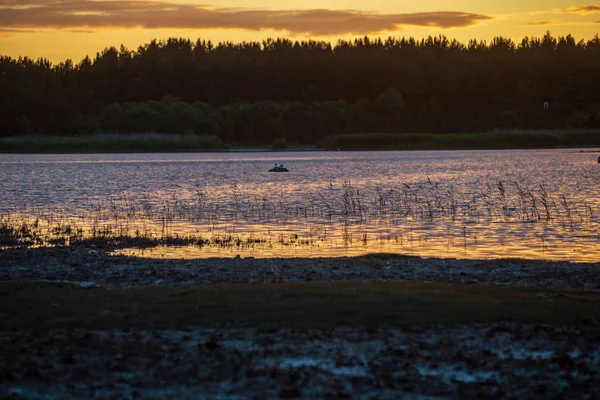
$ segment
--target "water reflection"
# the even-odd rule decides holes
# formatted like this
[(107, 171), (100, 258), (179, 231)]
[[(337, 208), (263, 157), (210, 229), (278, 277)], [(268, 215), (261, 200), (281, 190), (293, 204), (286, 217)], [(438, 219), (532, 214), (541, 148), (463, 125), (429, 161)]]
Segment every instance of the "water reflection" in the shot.
[[(284, 153), (240, 154), (22, 156), (0, 155), (1, 223), (19, 230), (26, 224), (37, 240), (60, 244), (83, 238), (125, 236), (136, 238), (189, 238), (188, 242), (203, 245), (119, 251), (124, 254), (152, 257), (190, 258), (219, 256), (290, 257), (350, 256), (374, 252), (385, 252), (436, 257), (476, 258), (518, 257), (586, 261), (598, 261), (600, 239), (598, 220), (600, 203), (597, 197), (598, 167), (595, 155), (568, 151), (487, 151), (471, 152)], [(286, 174), (268, 174), (268, 169), (275, 161), (284, 161), (291, 171)]]

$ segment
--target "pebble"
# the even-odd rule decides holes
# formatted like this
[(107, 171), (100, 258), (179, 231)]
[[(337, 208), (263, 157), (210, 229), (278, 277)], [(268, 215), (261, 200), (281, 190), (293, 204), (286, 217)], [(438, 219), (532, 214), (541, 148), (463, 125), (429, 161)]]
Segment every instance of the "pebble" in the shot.
[[(6, 248), (0, 258), (0, 280), (33, 281), (59, 280), (63, 282), (84, 283), (105, 287), (123, 287), (200, 283), (253, 282), (259, 277), (261, 281), (328, 282), (357, 280), (362, 281), (435, 282), (481, 284), (522, 287), (548, 288), (566, 290), (600, 291), (600, 263), (573, 263), (542, 261), (520, 261), (518, 266), (512, 260), (476, 260), (436, 259), (400, 256), (383, 263), (380, 258), (368, 256), (314, 259), (300, 258), (263, 258), (245, 257), (243, 265), (238, 262), (242, 259), (239, 254), (232, 258), (211, 258), (194, 260), (147, 259), (109, 256), (110, 248), (100, 251), (89, 246), (78, 246), (74, 248)], [(78, 263), (78, 268), (71, 268), (72, 263)]]

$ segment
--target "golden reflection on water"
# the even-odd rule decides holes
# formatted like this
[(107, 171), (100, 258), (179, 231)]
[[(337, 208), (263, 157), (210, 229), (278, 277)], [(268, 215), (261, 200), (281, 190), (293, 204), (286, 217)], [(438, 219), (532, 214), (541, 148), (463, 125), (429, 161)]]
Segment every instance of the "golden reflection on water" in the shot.
[[(449, 204), (442, 204), (435, 194), (407, 192), (402, 195), (395, 193), (397, 203), (390, 197), (386, 206), (378, 196), (357, 198), (355, 186), (339, 191), (331, 191), (319, 203), (303, 209), (276, 198), (251, 201), (241, 204), (242, 193), (233, 191), (232, 199), (220, 192), (220, 202), (204, 197), (201, 206), (175, 197), (168, 198), (163, 205), (133, 205), (126, 200), (99, 207), (95, 211), (78, 213), (47, 210), (38, 214), (18, 213), (0, 217), (0, 223), (25, 224), (49, 245), (67, 245), (76, 239), (125, 237), (134, 238), (149, 238), (164, 242), (182, 238), (202, 245), (164, 246), (142, 249), (129, 248), (116, 251), (111, 254), (150, 258), (165, 258), (184, 259), (218, 257), (332, 257), (357, 256), (372, 253), (391, 253), (427, 257), (473, 259), (518, 258), (594, 262), (600, 262), (600, 239), (597, 209), (586, 203), (582, 206), (574, 202), (561, 207), (557, 199), (549, 209), (550, 218), (544, 218), (544, 211), (531, 205), (517, 203), (523, 199), (484, 201), (479, 199), (461, 200), (443, 199)], [(407, 200), (407, 193), (418, 198)]]
[(321, 258), (358, 256), (375, 253), (385, 253), (432, 258), (481, 259), (515, 258), (583, 262), (598, 262), (598, 245), (592, 252), (582, 246), (577, 246), (549, 251), (542, 248), (531, 248), (526, 246), (514, 247), (505, 247), (473, 246), (469, 247), (453, 246), (449, 247), (445, 244), (429, 242), (425, 244), (405, 245), (389, 242), (350, 246), (318, 245), (314, 247), (294, 246), (260, 246), (237, 248), (202, 248), (190, 246), (163, 246), (147, 249), (138, 249), (132, 248), (113, 251), (112, 255), (137, 257), (151, 259), (177, 259), (220, 258), (246, 257), (263, 258)]
[(75, 238), (105, 238), (118, 237), (168, 239), (184, 237), (203, 240), (203, 246), (162, 246), (145, 250), (125, 249), (113, 253), (154, 258), (250, 257), (338, 257), (380, 252), (419, 256), (487, 259), (508, 257), (595, 262), (600, 262), (600, 200), (597, 195), (598, 171), (595, 157), (562, 152), (374, 152), (358, 154), (334, 154), (286, 155), (293, 167), (288, 175), (274, 175), (266, 172), (276, 155), (193, 155), (145, 156), (113, 156), (124, 162), (101, 159), (81, 165), (78, 155), (62, 163), (36, 166), (37, 158), (28, 164), (6, 163), (1, 171), (0, 222), (21, 229), (25, 222), (37, 238), (48, 245), (67, 244)]
[(290, 258), (343, 257), (358, 256), (373, 253), (387, 253), (426, 257), (468, 259), (522, 258), (582, 262), (599, 262), (600, 242), (597, 237), (581, 237), (577, 239), (560, 236), (543, 238), (537, 235), (533, 229), (527, 229), (527, 233), (504, 230), (504, 234), (480, 227), (471, 227), (466, 230), (464, 225), (446, 227), (441, 231), (432, 225), (423, 230), (416, 227), (394, 227), (395, 229), (346, 229), (330, 225), (325, 229), (308, 229), (299, 234), (284, 230), (255, 226), (252, 236), (243, 234), (241, 228), (223, 227), (216, 237), (237, 239), (237, 244), (196, 246), (161, 246), (145, 249), (129, 248), (115, 251), (111, 254), (147, 258), (174, 259), (190, 259), (219, 257)]

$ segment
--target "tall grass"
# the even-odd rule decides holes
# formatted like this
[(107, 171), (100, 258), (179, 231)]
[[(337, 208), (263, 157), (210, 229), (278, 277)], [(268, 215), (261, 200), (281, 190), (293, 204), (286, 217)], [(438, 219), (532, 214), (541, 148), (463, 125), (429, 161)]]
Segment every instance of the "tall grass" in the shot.
[(350, 134), (338, 135), (324, 142), (323, 146), (331, 150), (339, 149), (344, 150), (398, 150), (421, 149), (425, 150), (444, 149), (500, 149), (523, 148), (544, 148), (561, 147), (594, 146), (600, 145), (600, 130), (563, 130), (561, 131), (517, 131), (474, 133), (459, 133), (443, 134), (421, 133), (408, 133)]
[[(160, 245), (187, 245), (248, 248), (258, 244), (273, 245), (318, 246), (335, 238), (349, 245), (355, 242), (365, 244), (374, 239), (399, 242), (426, 241), (427, 236), (413, 236), (414, 228), (436, 225), (439, 232), (447, 229), (449, 242), (458, 231), (465, 248), (472, 228), (483, 229), (494, 226), (519, 227), (528, 230), (538, 226), (543, 246), (547, 246), (547, 234), (555, 234), (563, 238), (593, 240), (598, 231), (598, 205), (574, 200), (576, 196), (566, 193), (552, 193), (545, 184), (532, 187), (517, 181), (492, 181), (471, 192), (459, 192), (451, 185), (441, 185), (428, 177), (421, 182), (399, 183), (375, 187), (373, 191), (349, 181), (338, 184), (331, 183), (301, 200), (288, 200), (280, 194), (250, 194), (233, 185), (227, 193), (213, 193), (198, 184), (192, 193), (179, 197), (175, 195), (146, 194), (135, 198), (125, 196), (103, 200), (90, 210), (39, 210), (34, 214), (0, 215), (0, 245), (66, 245), (87, 244), (148, 247)], [(385, 226), (385, 235), (374, 233), (377, 226)]]
[(134, 134), (105, 133), (86, 136), (63, 137), (49, 136), (28, 136), (0, 138), (0, 152), (7, 153), (90, 153), (159, 152), (215, 151), (229, 148), (229, 147), (216, 136), (206, 136), (194, 134), (160, 134), (156, 133)]

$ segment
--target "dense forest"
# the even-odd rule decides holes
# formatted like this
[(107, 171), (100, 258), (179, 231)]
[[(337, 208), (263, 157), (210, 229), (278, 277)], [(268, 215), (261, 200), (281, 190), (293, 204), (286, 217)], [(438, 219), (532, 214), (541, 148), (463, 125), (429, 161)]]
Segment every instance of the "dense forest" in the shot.
[(600, 128), (600, 38), (577, 42), (572, 36), (554, 37), (548, 34), (541, 38), (527, 38), (518, 43), (499, 37), (489, 42), (473, 40), (465, 44), (440, 36), (418, 40), (411, 38), (361, 39), (336, 43), (269, 39), (261, 43), (254, 42), (213, 44), (209, 41), (180, 39), (153, 41), (134, 50), (107, 48), (92, 59), (87, 57), (78, 63), (68, 60), (55, 65), (44, 59), (0, 57), (0, 137), (30, 134), (57, 135), (78, 135), (100, 132), (132, 133), (137, 132), (192, 133), (216, 135), (228, 143), (269, 143), (278, 138), (286, 138), (289, 143), (313, 143), (326, 136), (341, 133), (402, 132), (479, 132), (501, 129)]

